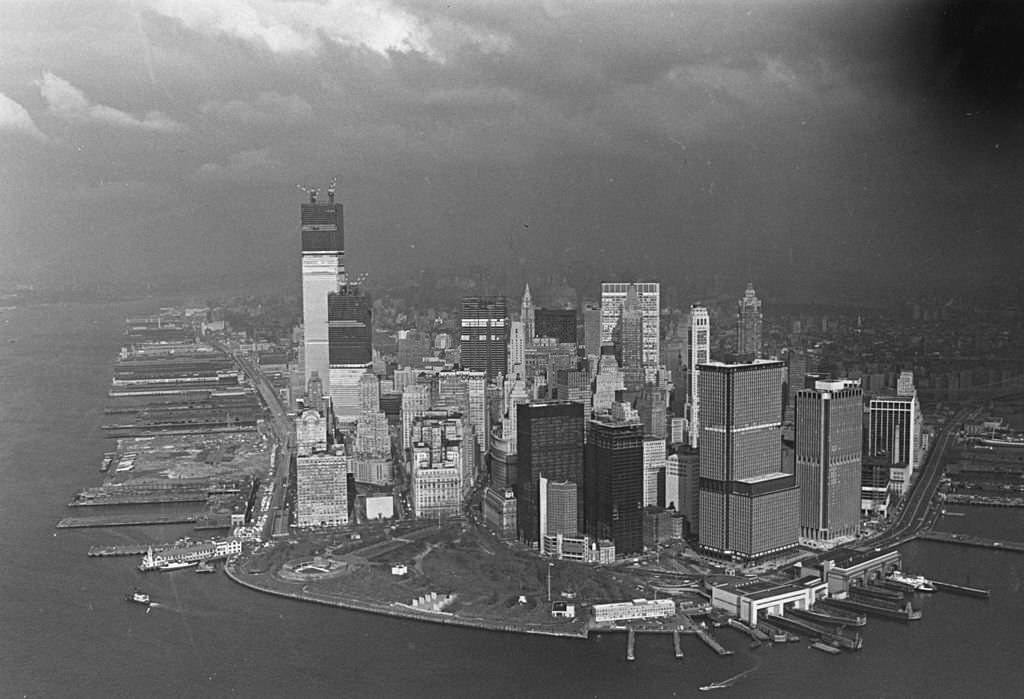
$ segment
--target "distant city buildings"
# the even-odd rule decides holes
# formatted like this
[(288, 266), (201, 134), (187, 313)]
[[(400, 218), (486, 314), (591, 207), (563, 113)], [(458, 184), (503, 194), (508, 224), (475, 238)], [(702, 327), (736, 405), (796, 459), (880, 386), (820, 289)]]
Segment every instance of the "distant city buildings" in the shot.
[(639, 301), (642, 318), (642, 365), (655, 371), (660, 362), (660, 284), (656, 282), (606, 282), (601, 284), (601, 345), (612, 345), (614, 331), (619, 322), (621, 311), (632, 286)]
[[(507, 374), (508, 368), (509, 317), (506, 298), (495, 296), (471, 296), (462, 298), (462, 309), (460, 321), (460, 365), (465, 369), (485, 372), (488, 379), (493, 379), (500, 374)], [(524, 325), (524, 335), (528, 340), (530, 329)]]
[(546, 337), (555, 338), (557, 342), (577, 345), (577, 313), (575, 309), (558, 309), (541, 307), (534, 310), (534, 329), (535, 337)]

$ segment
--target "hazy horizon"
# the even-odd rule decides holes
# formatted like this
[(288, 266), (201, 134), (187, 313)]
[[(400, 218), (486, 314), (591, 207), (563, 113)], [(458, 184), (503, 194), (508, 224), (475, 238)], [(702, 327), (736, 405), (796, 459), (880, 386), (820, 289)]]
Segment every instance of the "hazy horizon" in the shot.
[(393, 279), (426, 267), (484, 264), (547, 272), (573, 260), (607, 278), (633, 275), (691, 287), (716, 278), (801, 295), (962, 286), (1016, 281), (1024, 254), (1021, 176), (1024, 10), (1008, 2), (716, 2), (467, 2), (445, 6), (422, 0), (224, 1), (208, 5), (156, 0), (68, 3), (6, 0), (0, 34), (0, 279), (44, 281), (246, 276), (286, 289), (297, 287), (299, 185), (324, 189), (336, 175), (345, 212), (347, 264), (352, 271)]

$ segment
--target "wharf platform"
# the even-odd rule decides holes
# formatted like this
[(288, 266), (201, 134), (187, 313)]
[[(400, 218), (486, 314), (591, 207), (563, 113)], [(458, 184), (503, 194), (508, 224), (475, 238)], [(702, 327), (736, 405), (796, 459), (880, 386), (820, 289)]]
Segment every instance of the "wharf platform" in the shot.
[(917, 534), (917, 538), (921, 540), (932, 541), (1001, 550), (1024, 552), (1024, 542), (999, 540), (971, 535), (933, 531), (925, 531)]
[(682, 633), (694, 634), (720, 656), (732, 655), (733, 651), (729, 650), (724, 647), (707, 631), (699, 626), (688, 615), (683, 615), (683, 622), (680, 627)]
[(771, 636), (756, 628), (752, 628), (738, 619), (730, 618), (727, 622), (728, 625), (739, 630), (748, 635), (754, 640), (760, 642), (767, 642), (771, 640)]
[(678, 628), (673, 630), (673, 642), (674, 654), (676, 658), (680, 659), (684, 657), (684, 654), (681, 645), (681, 639), (680, 632)]
[(197, 521), (197, 514), (181, 514), (179, 515), (166, 515), (162, 516), (156, 515), (145, 516), (139, 515), (104, 515), (89, 517), (68, 517), (61, 519), (55, 526), (60, 529), (71, 528), (109, 527), (120, 526), (139, 526), (190, 523)]
[(165, 504), (205, 502), (209, 499), (206, 491), (189, 493), (155, 493), (143, 495), (138, 494), (130, 495), (116, 495), (86, 498), (77, 498), (66, 504), (69, 507), (110, 506), (133, 505)]
[(829, 598), (821, 602), (827, 606), (834, 606), (840, 609), (851, 611), (861, 611), (871, 615), (904, 621), (919, 620), (922, 615), (920, 610), (914, 610), (909, 602), (904, 607), (893, 607), (880, 604), (873, 604), (868, 602), (848, 599), (839, 599)]
[(990, 594), (990, 590), (986, 589), (969, 587), (941, 581), (931, 580), (932, 584), (937, 590), (950, 593), (982, 598), (989, 598)]
[(767, 618), (770, 623), (785, 629), (792, 629), (815, 636), (829, 642), (851, 650), (858, 650), (862, 648), (863, 640), (859, 633), (851, 637), (831, 631), (815, 623), (781, 615), (768, 613)]
[(635, 661), (635, 653), (636, 633), (633, 628), (629, 628), (628, 631), (627, 644), (626, 661)]
[(88, 554), (89, 557), (107, 557), (126, 556), (145, 555), (150, 549), (156, 553), (166, 548), (162, 545), (111, 545), (109, 546), (94, 546), (89, 549)]
[(904, 592), (893, 589), (872, 585), (859, 585), (855, 586), (851, 586), (849, 591), (851, 595), (892, 602), (900, 602), (904, 597)]
[(946, 496), (946, 503), (949, 504), (975, 506), (1017, 508), (1024, 507), (1024, 498), (1019, 497), (1007, 498), (995, 496), (990, 496), (963, 494), (951, 494)]

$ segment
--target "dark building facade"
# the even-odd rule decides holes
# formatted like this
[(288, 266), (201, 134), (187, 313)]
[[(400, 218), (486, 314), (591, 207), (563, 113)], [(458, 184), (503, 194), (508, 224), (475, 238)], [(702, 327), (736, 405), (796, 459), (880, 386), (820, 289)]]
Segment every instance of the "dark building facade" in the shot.
[(578, 344), (577, 313), (575, 309), (559, 309), (537, 308), (534, 311), (534, 331), (536, 337), (549, 337), (554, 338), (560, 343)]
[(460, 364), (465, 369), (486, 372), (489, 379), (499, 374), (508, 374), (507, 358), (510, 328), (506, 297), (473, 296), (463, 297), (460, 324)]
[(329, 362), (331, 366), (347, 366), (368, 364), (372, 362), (372, 306), (370, 298), (355, 284), (339, 286), (338, 291), (328, 294), (328, 330)]
[(589, 422), (584, 476), (586, 532), (594, 539), (610, 539), (614, 541), (617, 553), (628, 554), (641, 552), (643, 548), (643, 516), (644, 494), (643, 453), (643, 426), (637, 422), (618, 422), (595, 419)]
[[(521, 538), (527, 541), (539, 541), (539, 482), (541, 476), (554, 481), (574, 483), (581, 487), (584, 473), (583, 464), (584, 421), (582, 404), (568, 401), (552, 401), (517, 404), (517, 497), (519, 505), (518, 524)], [(582, 496), (576, 510), (582, 512)]]
[(781, 471), (781, 412), (784, 363), (776, 361), (756, 361), (750, 364), (726, 364), (715, 362), (700, 364), (698, 374), (701, 410), (700, 459), (699, 541), (701, 550), (711, 554), (747, 560), (755, 560), (798, 545), (799, 495), (794, 476)]

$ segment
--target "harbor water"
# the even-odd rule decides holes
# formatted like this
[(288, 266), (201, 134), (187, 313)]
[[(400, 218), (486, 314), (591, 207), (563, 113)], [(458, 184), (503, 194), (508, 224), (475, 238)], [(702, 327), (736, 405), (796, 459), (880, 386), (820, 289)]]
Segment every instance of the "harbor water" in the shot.
[[(58, 519), (76, 514), (65, 507), (74, 491), (99, 483), (102, 453), (110, 448), (98, 427), (125, 316), (153, 311), (170, 300), (114, 304), (62, 304), (9, 309), (0, 313), (0, 648), (0, 697), (167, 697), (414, 696), (694, 696), (703, 685), (725, 683), (717, 692), (734, 697), (787, 697), (820, 694), (836, 697), (983, 697), (1016, 694), (1024, 681), (1020, 650), (1024, 645), (1024, 554), (919, 542), (903, 547), (905, 570), (937, 579), (992, 589), (989, 601), (940, 593), (918, 597), (924, 619), (909, 623), (871, 619), (863, 631), (864, 649), (835, 656), (810, 650), (807, 642), (750, 648), (750, 638), (731, 628), (714, 629), (714, 636), (735, 654), (721, 658), (690, 634), (680, 638), (684, 657), (676, 659), (671, 635), (638, 635), (635, 662), (625, 662), (626, 635), (607, 634), (580, 641), (459, 629), (340, 610), (262, 595), (234, 584), (223, 575), (197, 575), (190, 571), (140, 574), (134, 557), (89, 558), (90, 546), (167, 541), (191, 531), (187, 525), (56, 530)], [(1024, 509), (963, 507), (964, 517), (943, 517), (940, 528), (1010, 540), (1024, 540)], [(124, 595), (139, 585), (157, 602), (151, 610), (124, 602)], [(163, 509), (167, 516), (184, 510), (177, 506)]]

